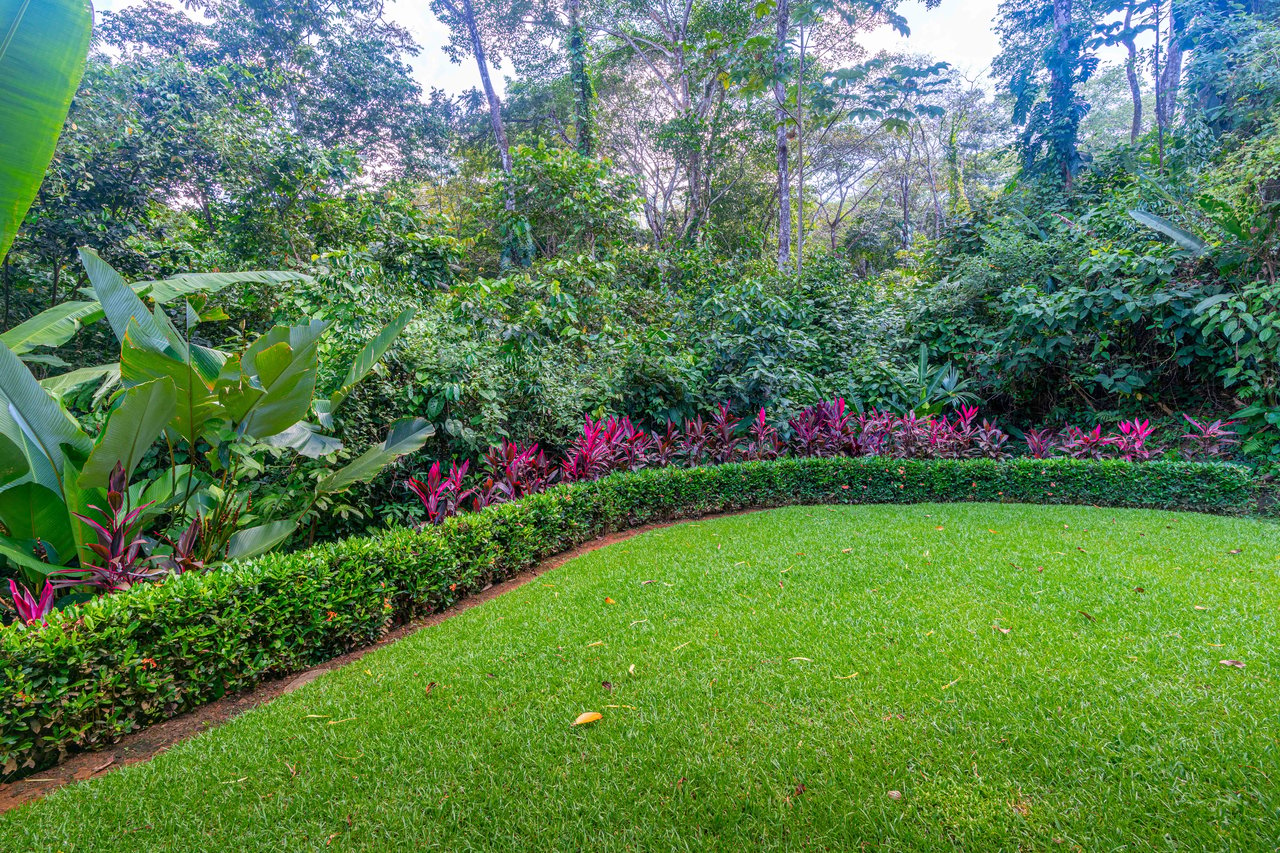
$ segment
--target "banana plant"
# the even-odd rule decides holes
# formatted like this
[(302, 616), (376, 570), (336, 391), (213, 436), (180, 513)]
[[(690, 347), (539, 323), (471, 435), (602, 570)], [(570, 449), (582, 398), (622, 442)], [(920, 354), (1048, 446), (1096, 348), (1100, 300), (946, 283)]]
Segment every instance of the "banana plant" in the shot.
[[(284, 518), (257, 518), (240, 486), (257, 472), (256, 453), (290, 451), (314, 458), (333, 457), (343, 446), (315, 422), (331, 424), (334, 412), (388, 350), (412, 318), (412, 309), (399, 315), (356, 355), (335, 392), (318, 396), (319, 342), (328, 325), (320, 320), (297, 326), (276, 326), (237, 353), (192, 344), (189, 327), (200, 321), (197, 278), (130, 285), (91, 249), (80, 250), (91, 285), (89, 294), (120, 341), (119, 388), (111, 397), (109, 414), (99, 434), (92, 440), (60, 404), (57, 395), (37, 381), (9, 346), (0, 347), (0, 521), (8, 533), (0, 538), (0, 553), (31, 576), (90, 559), (95, 537), (80, 517), (102, 502), (111, 473), (121, 466), (126, 482), (158, 441), (163, 440), (170, 462), (167, 474), (129, 488), (130, 500), (148, 508), (146, 518), (168, 517), (168, 527), (195, 525), (206, 540), (200, 558), (207, 564), (253, 556), (287, 541), (312, 504), (373, 476), (396, 458), (419, 449), (435, 430), (424, 419), (406, 418), (393, 424), (386, 440), (366, 450), (347, 465), (319, 476), (307, 509)], [(149, 309), (139, 293), (184, 296), (187, 334), (180, 332), (158, 301)]]
[(89, 0), (0, 0), (0, 128), (0, 252), (2, 262), (43, 180), (84, 69), (91, 35), (93, 11)]

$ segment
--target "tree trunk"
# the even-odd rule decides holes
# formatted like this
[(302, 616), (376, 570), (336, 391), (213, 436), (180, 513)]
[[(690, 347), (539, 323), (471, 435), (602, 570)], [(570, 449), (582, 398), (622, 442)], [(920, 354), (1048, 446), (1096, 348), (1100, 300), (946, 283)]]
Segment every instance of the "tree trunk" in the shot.
[(1131, 128), (1131, 144), (1136, 144), (1141, 135), (1143, 118), (1142, 94), (1137, 69), (1137, 54), (1135, 40), (1131, 25), (1136, 0), (1130, 0), (1126, 13), (1123, 25), (1123, 43), (1127, 50), (1126, 73), (1133, 103), (1133, 114)]
[(578, 153), (586, 157), (592, 156), (594, 147), (592, 124), (591, 101), (593, 90), (586, 68), (586, 44), (583, 29), (580, 22), (580, 0), (570, 0), (569, 5), (570, 28), (568, 49), (574, 102), (575, 146)]
[(1177, 97), (1180, 86), (1183, 52), (1180, 33), (1182, 22), (1176, 6), (1171, 2), (1168, 23), (1165, 66), (1160, 74), (1160, 83), (1156, 107), (1157, 120), (1162, 128), (1167, 130), (1172, 124), (1176, 110)]
[(510, 147), (501, 116), (501, 105), (491, 80), (484, 47), (478, 29), (471, 0), (461, 0), (464, 21), (467, 28), (489, 110), (490, 119), (504, 174), (508, 177), (505, 205), (507, 211), (514, 211), (514, 187), (511, 183), (512, 165)]
[(804, 31), (801, 25), (799, 33), (799, 52), (796, 119), (797, 129), (797, 189), (798, 193), (796, 213), (797, 238), (796, 253), (796, 262), (797, 278), (803, 273), (804, 229), (805, 222), (804, 167), (804, 131), (802, 103), (803, 99), (805, 51)]
[(1075, 158), (1075, 147), (1074, 132), (1068, 133), (1063, 131), (1075, 124), (1072, 114), (1074, 97), (1070, 63), (1070, 33), (1073, 11), (1073, 0), (1053, 0), (1053, 24), (1056, 41), (1056, 57), (1049, 62), (1050, 80), (1049, 92), (1051, 124), (1054, 129), (1053, 143), (1061, 170), (1065, 189), (1070, 194), (1073, 184), (1073, 166)]
[(790, 0), (777, 0), (777, 40), (774, 67), (775, 79), (774, 84), (776, 130), (778, 196), (779, 200), (778, 269), (781, 273), (789, 267), (792, 230), (791, 218), (788, 139), (787, 134), (786, 86), (783, 76), (785, 51), (790, 18)]

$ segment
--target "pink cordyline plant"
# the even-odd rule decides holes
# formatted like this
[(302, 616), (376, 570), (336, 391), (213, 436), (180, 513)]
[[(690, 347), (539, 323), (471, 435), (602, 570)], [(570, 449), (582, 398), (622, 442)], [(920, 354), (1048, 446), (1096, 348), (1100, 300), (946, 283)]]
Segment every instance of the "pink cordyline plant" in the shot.
[(46, 624), (46, 617), (52, 611), (54, 602), (54, 586), (46, 580), (42, 592), (37, 600), (27, 588), (18, 585), (14, 580), (10, 579), (9, 586), (12, 599), (12, 603), (17, 614), (17, 623), (24, 626)]

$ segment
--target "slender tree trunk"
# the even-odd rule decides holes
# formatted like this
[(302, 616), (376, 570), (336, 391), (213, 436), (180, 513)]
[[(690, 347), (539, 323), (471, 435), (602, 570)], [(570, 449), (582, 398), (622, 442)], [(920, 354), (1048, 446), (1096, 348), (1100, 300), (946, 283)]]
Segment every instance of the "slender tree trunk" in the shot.
[(461, 0), (461, 6), (465, 23), (488, 105), (491, 125), (500, 157), (502, 169), (508, 180), (505, 207), (507, 211), (514, 211), (514, 187), (511, 183), (512, 161), (509, 142), (505, 130), (501, 113), (501, 104), (491, 80), (485, 51), (476, 21), (471, 0)]
[(1181, 21), (1175, 5), (1171, 2), (1168, 19), (1165, 66), (1160, 74), (1160, 89), (1156, 106), (1157, 118), (1163, 129), (1167, 129), (1172, 125), (1176, 110), (1177, 98), (1180, 86), (1183, 52), (1181, 41)]
[(805, 68), (805, 43), (803, 26), (799, 33), (799, 52), (796, 119), (797, 127), (797, 189), (798, 193), (796, 213), (797, 236), (796, 255), (797, 278), (803, 273), (803, 257), (805, 232), (804, 153), (803, 93)]
[(1131, 144), (1136, 144), (1141, 135), (1143, 118), (1142, 94), (1137, 69), (1137, 54), (1135, 40), (1132, 30), (1132, 18), (1136, 4), (1136, 0), (1129, 0), (1123, 25), (1123, 43), (1127, 51), (1127, 57), (1125, 67), (1133, 105), (1133, 114), (1131, 126)]
[(790, 251), (792, 234), (786, 99), (786, 83), (783, 75), (785, 64), (784, 59), (790, 19), (790, 0), (778, 0), (776, 12), (777, 17), (774, 94), (775, 99), (777, 174), (779, 206), (778, 268), (781, 273), (790, 266)]
[(1073, 0), (1053, 0), (1053, 23), (1056, 41), (1056, 57), (1049, 62), (1050, 80), (1049, 95), (1051, 119), (1055, 129), (1054, 134), (1056, 153), (1062, 173), (1065, 190), (1070, 194), (1073, 184), (1073, 162), (1075, 158), (1075, 133), (1064, 133), (1058, 126), (1066, 127), (1076, 123), (1072, 115), (1074, 95), (1071, 76), (1070, 57), (1070, 34), (1073, 12)]
[(591, 101), (593, 90), (586, 68), (586, 44), (583, 29), (580, 22), (580, 0), (570, 0), (569, 5), (570, 29), (568, 46), (574, 103), (575, 149), (582, 155), (588, 157), (592, 156), (594, 147), (591, 107)]

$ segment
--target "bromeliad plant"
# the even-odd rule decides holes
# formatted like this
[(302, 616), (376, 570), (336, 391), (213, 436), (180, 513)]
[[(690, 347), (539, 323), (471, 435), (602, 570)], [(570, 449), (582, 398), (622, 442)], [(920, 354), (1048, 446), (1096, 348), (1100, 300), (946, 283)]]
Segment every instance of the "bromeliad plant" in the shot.
[[(7, 345), (0, 347), (0, 555), (35, 588), (56, 573), (56, 584), (116, 589), (163, 572), (157, 565), (185, 571), (260, 554), (285, 542), (315, 507), (377, 473), (396, 458), (419, 449), (434, 430), (426, 420), (408, 417), (392, 425), (386, 439), (339, 468), (335, 464), (343, 444), (324, 432), (349, 394), (391, 347), (414, 313), (406, 310), (383, 329), (356, 355), (333, 392), (317, 395), (318, 344), (328, 325), (320, 320), (297, 326), (277, 326), (239, 350), (225, 351), (192, 343), (189, 331), (202, 320), (203, 301), (193, 291), (262, 276), (276, 282), (288, 273), (197, 274), (133, 287), (91, 250), (81, 249), (81, 259), (89, 279), (92, 310), (69, 322), (62, 305), (25, 323), (23, 341), (62, 342), (96, 315), (106, 319), (120, 343), (120, 363), (52, 380), (60, 391), (105, 375), (117, 374), (119, 385), (98, 435), (92, 438)], [(293, 506), (269, 500), (251, 502), (250, 496), (267, 457), (290, 453), (326, 463), (310, 489)], [(141, 482), (130, 481), (156, 442), (163, 442), (161, 473)], [(159, 303), (173, 293), (181, 293), (185, 330), (182, 334)], [(148, 544), (134, 548), (129, 532), (145, 531)], [(150, 310), (138, 291), (156, 296)], [(154, 566), (148, 561), (157, 556), (169, 558)]]

